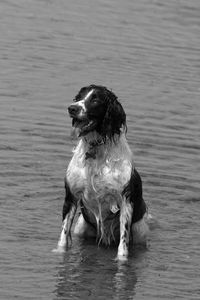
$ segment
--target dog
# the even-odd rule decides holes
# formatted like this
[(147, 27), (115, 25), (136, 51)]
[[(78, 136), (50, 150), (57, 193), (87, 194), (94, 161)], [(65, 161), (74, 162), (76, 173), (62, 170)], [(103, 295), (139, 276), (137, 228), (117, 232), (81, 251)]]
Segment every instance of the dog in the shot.
[(117, 260), (127, 260), (129, 251), (129, 246), (135, 242), (140, 242), (145, 243), (148, 230), (148, 226), (145, 220), (147, 212), (147, 207), (143, 199), (142, 192), (142, 183), (141, 178), (134, 166), (133, 155), (126, 138), (127, 127), (126, 122), (126, 115), (122, 106), (114, 93), (103, 86), (93, 84), (88, 86), (81, 88), (75, 98), (73, 103), (68, 108), (69, 115), (72, 119), (72, 125), (75, 134), (79, 140), (67, 169), (65, 179), (65, 199), (63, 207), (63, 222), (62, 229), (57, 248), (58, 251), (64, 251), (68, 247), (71, 240), (71, 228), (78, 206), (80, 206), (80, 214), (74, 228), (74, 233), (80, 237), (85, 238), (96, 238), (98, 244), (110, 245), (114, 243), (118, 245)]

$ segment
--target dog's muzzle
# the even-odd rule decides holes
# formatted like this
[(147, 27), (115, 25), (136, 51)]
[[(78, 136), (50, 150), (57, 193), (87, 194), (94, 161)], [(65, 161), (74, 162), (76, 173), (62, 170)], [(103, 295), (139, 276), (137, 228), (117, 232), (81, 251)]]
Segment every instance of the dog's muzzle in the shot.
[(71, 105), (68, 107), (68, 110), (70, 117), (73, 117), (71, 118), (76, 117), (80, 114), (81, 110), (81, 107), (77, 105)]

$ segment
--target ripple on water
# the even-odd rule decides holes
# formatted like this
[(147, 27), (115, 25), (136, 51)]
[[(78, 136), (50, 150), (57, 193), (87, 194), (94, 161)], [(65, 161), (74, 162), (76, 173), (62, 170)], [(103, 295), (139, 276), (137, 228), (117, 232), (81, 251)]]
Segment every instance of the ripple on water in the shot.
[[(142, 1), (124, 0), (123, 4), (112, 0), (92, 2), (87, 1), (10, 1), (6, 0), (1, 3), (0, 15), (1, 31), (0, 41), (1, 53), (0, 95), (1, 99), (0, 138), (1, 189), (0, 197), (1, 219), (0, 255), (1, 265), (1, 299), (106, 299), (199, 299), (199, 209), (200, 175), (199, 66), (199, 15), (200, 5), (198, 1)], [(135, 164), (143, 179), (144, 195), (153, 218), (148, 249), (133, 249), (127, 264), (119, 264), (115, 261), (116, 249), (99, 248), (92, 243), (80, 241), (73, 237), (73, 246), (64, 255), (56, 255), (51, 251), (56, 245), (60, 231), (64, 189), (64, 173), (75, 142), (70, 139), (71, 121), (67, 115), (67, 107), (80, 87), (91, 83), (102, 84), (113, 90), (119, 97), (127, 113), (128, 131), (128, 140), (134, 152)]]

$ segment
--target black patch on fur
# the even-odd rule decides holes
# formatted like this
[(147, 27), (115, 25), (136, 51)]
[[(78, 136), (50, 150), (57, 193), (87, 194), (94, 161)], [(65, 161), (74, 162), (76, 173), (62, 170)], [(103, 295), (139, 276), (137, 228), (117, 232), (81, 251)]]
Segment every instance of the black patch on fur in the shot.
[(142, 181), (140, 176), (136, 169), (133, 169), (129, 183), (126, 186), (122, 194), (126, 196), (127, 200), (128, 198), (130, 202), (133, 206), (133, 210), (132, 223), (136, 223), (137, 221), (141, 220), (144, 215), (146, 211), (146, 205), (143, 199), (142, 194)]
[(66, 216), (69, 212), (73, 203), (76, 201), (73, 195), (74, 194), (72, 194), (66, 179), (65, 180), (65, 199), (63, 207), (62, 216), (62, 218), (63, 222)]
[(86, 222), (92, 226), (95, 230), (97, 229), (96, 226), (96, 224), (92, 223), (90, 220), (89, 216), (87, 212), (87, 210), (84, 205), (82, 199), (80, 201), (80, 206), (82, 214)]
[(124, 234), (122, 238), (122, 240), (123, 238), (125, 242), (126, 240), (128, 231), (125, 230)]
[(125, 230), (128, 231), (129, 230), (129, 226), (127, 222), (125, 225)]

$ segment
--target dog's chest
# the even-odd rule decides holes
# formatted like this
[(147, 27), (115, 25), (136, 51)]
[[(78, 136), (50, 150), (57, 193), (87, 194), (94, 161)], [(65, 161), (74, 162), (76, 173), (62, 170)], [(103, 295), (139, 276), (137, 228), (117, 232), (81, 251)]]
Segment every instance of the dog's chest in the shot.
[(84, 206), (87, 210), (89, 214), (90, 221), (92, 222), (100, 220), (103, 222), (110, 218), (110, 214), (116, 214), (121, 207), (122, 199), (122, 192), (126, 184), (130, 178), (131, 171), (131, 167), (129, 161), (117, 162), (114, 164), (105, 164), (100, 166), (93, 161), (93, 163), (87, 164), (82, 166), (79, 164), (71, 166), (70, 164), (67, 173), (67, 179), (71, 190), (77, 199), (81, 199)]
[(80, 161), (76, 163), (72, 160), (68, 167), (67, 174), (67, 180), (70, 186), (71, 190), (74, 195), (84, 195), (84, 198), (89, 199), (104, 199), (111, 195), (115, 196), (123, 191), (124, 187), (129, 180), (131, 175), (131, 163), (127, 160), (120, 160), (113, 162), (108, 162), (101, 164), (91, 159), (90, 162), (85, 163)]

